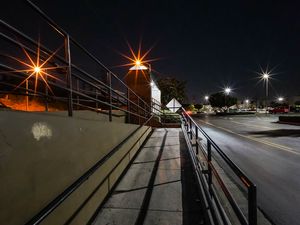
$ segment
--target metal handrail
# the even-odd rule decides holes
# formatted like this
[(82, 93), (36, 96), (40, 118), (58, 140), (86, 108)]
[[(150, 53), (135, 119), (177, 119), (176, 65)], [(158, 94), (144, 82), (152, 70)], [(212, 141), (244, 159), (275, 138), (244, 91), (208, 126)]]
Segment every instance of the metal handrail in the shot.
[[(38, 7), (30, 0), (26, 0), (34, 10), (42, 16), (52, 27), (62, 35), (65, 37), (66, 36), (68, 36), (71, 42), (75, 45), (80, 49), (92, 59), (99, 65), (107, 72), (111, 73), (118, 81), (129, 89), (136, 97), (141, 98), (132, 90), (116, 75), (111, 71), (103, 64), (102, 64), (100, 60), (92, 54), (84, 47), (78, 42), (69, 34), (59, 26), (48, 16)], [(140, 100), (146, 104), (148, 104), (142, 99)]]
[[(99, 65), (107, 75), (109, 79), (108, 85), (87, 72), (70, 62), (70, 56), (64, 58), (54, 53), (53, 58), (63, 64), (69, 74), (68, 79), (62, 84), (57, 84), (59, 83), (49, 81), (50, 85), (69, 93), (68, 104), (69, 115), (72, 117), (73, 105), (76, 100), (74, 97), (80, 100), (79, 96), (89, 99), (96, 104), (103, 104), (109, 108), (109, 120), (111, 121), (112, 110), (116, 109), (146, 120), (152, 114), (160, 116), (161, 112), (156, 109), (153, 109), (152, 103), (147, 103), (131, 89), (116, 75), (103, 65), (100, 61), (73, 38), (33, 3), (29, 0), (26, 0), (35, 11), (46, 20), (51, 27), (60, 34), (65, 37), (65, 45), (68, 45), (67, 52), (66, 54), (70, 54), (70, 50), (68, 46), (72, 43), (86, 54), (91, 59)], [(35, 47), (39, 47), (44, 54), (44, 56), (40, 54), (40, 60), (46, 60), (45, 55), (53, 54), (53, 52), (43, 45), (37, 42), (12, 26), (0, 19), (0, 25), (4, 27), (13, 34), (16, 35), (29, 43)], [(11, 37), (1, 32), (0, 31), (0, 36), (7, 41), (23, 48), (31, 54), (37, 55), (36, 51), (31, 48), (27, 45), (21, 43), (15, 40)], [(72, 87), (72, 79), (74, 82), (74, 79), (92, 88), (96, 92), (87, 94), (87, 91), (81, 90)], [(112, 88), (112, 78), (116, 79), (127, 91), (127, 96), (120, 94), (120, 92)], [(47, 99), (53, 98), (57, 100), (57, 96), (50, 96), (48, 93), (44, 94), (41, 92), (37, 92), (36, 96), (43, 97)], [(106, 92), (107, 100), (101, 100), (97, 98), (103, 96)], [(24, 96), (29, 91), (21, 87), (19, 91), (25, 91)], [(136, 97), (137, 101), (134, 101), (130, 98), (128, 93), (132, 96)], [(127, 109), (113, 104), (127, 105)], [(86, 108), (93, 110), (92, 106), (86, 104)], [(25, 74), (19, 74), (19, 77), (25, 78)], [(76, 104), (82, 107), (83, 105), (77, 102)], [(97, 106), (94, 110), (98, 110)], [(50, 64), (54, 62), (49, 61)], [(139, 118), (139, 125), (141, 122)]]
[[(193, 119), (182, 107), (182, 118), (188, 135), (191, 143), (195, 139), (195, 143), (190, 145), (196, 148), (193, 154), (197, 155), (200, 147), (206, 160), (208, 166), (207, 170), (200, 169), (201, 164), (195, 166), (198, 173), (204, 176), (204, 173), (208, 175), (205, 176), (205, 184), (202, 185), (206, 191), (206, 196), (209, 201), (210, 208), (215, 204), (211, 203), (214, 201), (216, 206), (219, 210), (219, 213), (223, 219), (225, 224), (227, 224), (224, 213), (222, 209), (220, 201), (218, 199), (217, 193), (212, 182), (212, 177), (215, 177), (235, 213), (241, 224), (246, 225), (257, 225), (257, 207), (256, 190), (256, 186), (238, 166), (233, 162), (207, 134)], [(221, 158), (241, 181), (248, 190), (248, 220), (245, 216), (232, 195), (229, 191), (216, 169), (212, 163), (212, 146)], [(204, 150), (199, 140), (199, 132), (206, 138), (207, 143), (206, 147), (206, 151), (202, 151)], [(206, 190), (207, 186), (209, 190)]]

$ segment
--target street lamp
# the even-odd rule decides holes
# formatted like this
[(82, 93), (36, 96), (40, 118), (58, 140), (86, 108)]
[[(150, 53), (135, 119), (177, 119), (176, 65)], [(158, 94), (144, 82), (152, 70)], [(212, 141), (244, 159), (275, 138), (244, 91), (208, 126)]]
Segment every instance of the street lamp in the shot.
[(207, 101), (209, 100), (209, 96), (205, 96), (204, 98), (206, 102)]
[(243, 107), (245, 108), (243, 109), (247, 108), (248, 110), (249, 106), (249, 99), (246, 99), (245, 101), (246, 105), (245, 107), (245, 103)]
[(283, 97), (278, 97), (278, 102), (281, 102), (285, 99)]
[(263, 73), (262, 75), (262, 79), (264, 79), (266, 83), (266, 105), (265, 103), (266, 108), (266, 112), (267, 112), (268, 102), (267, 104), (268, 100), (268, 82), (270, 75), (267, 73)]
[(226, 95), (229, 95), (230, 91), (231, 93), (231, 88), (227, 87), (224, 89), (225, 96), (224, 94), (225, 107), (227, 108), (226, 103)]
[(148, 66), (146, 67), (145, 68), (149, 70), (150, 73), (151, 71), (151, 64), (148, 63), (140, 60), (139, 59), (135, 61), (135, 64), (137, 68), (142, 67), (144, 63), (146, 65)]
[(225, 94), (229, 95), (230, 91), (231, 93), (231, 88), (227, 87), (227, 89), (226, 87), (224, 91), (225, 93)]

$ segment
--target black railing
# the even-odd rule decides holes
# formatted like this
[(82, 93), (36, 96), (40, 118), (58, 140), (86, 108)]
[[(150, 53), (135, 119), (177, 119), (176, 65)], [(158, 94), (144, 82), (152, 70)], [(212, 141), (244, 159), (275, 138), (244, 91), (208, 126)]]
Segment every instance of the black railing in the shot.
[[(0, 55), (3, 59), (0, 68), (0, 85), (2, 94), (20, 95), (39, 98), (45, 103), (45, 110), (48, 110), (49, 102), (64, 102), (63, 108), (68, 111), (68, 115), (72, 116), (74, 110), (81, 109), (87, 109), (108, 114), (109, 122), (113, 119), (114, 110), (121, 111), (127, 115), (127, 122), (143, 124), (153, 113), (159, 117), (161, 113), (157, 108), (153, 110), (151, 100), (147, 101), (139, 96), (131, 89), (116, 75), (101, 63), (99, 59), (92, 54), (59, 26), (39, 8), (29, 0), (26, 0), (29, 4), (61, 38), (61, 47), (54, 51), (44, 45), (39, 41), (34, 40), (16, 28), (0, 19), (0, 38), (13, 48), (17, 48), (21, 49), (27, 54), (39, 60), (40, 64), (45, 63), (44, 67), (51, 68), (51, 72), (47, 72), (44, 76), (34, 76), (28, 80), (29, 75), (24, 68), (23, 62), (21, 71), (17, 65), (21, 60), (19, 57), (11, 55), (11, 49)], [(93, 72), (88, 71), (72, 61), (72, 51), (78, 51), (97, 67)], [(39, 82), (39, 86), (35, 87), (37, 81)]]
[[(199, 183), (200, 187), (203, 191), (210, 210), (210, 215), (216, 224), (220, 224), (220, 219), (222, 224), (231, 224), (220, 200), (219, 193), (219, 189), (223, 192), (225, 197), (230, 204), (240, 224), (245, 225), (257, 225), (257, 209), (256, 186), (234, 162), (229, 158), (207, 134), (192, 118), (183, 108), (182, 111), (182, 123), (183, 128), (186, 132), (186, 136), (189, 140), (188, 143), (195, 170)], [(243, 211), (231, 193), (220, 175), (219, 170), (213, 162), (213, 160), (226, 165), (241, 182), (247, 191), (248, 211), (248, 216)], [(204, 161), (206, 162), (206, 166), (202, 165), (198, 158), (199, 150), (204, 157)], [(220, 188), (217, 190), (213, 178)], [(207, 143), (203, 143), (204, 140)], [(215, 159), (213, 156), (214, 153)]]

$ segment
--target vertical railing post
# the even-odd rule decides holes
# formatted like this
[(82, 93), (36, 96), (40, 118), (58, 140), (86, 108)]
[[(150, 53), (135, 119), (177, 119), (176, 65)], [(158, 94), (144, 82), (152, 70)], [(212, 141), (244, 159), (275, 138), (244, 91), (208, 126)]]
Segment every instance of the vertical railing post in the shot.
[[(78, 93), (80, 92), (79, 85), (79, 79), (76, 79), (76, 89)], [(76, 109), (77, 108), (78, 111), (79, 109), (79, 102), (80, 104), (79, 99), (79, 95), (77, 94), (76, 98), (77, 102), (76, 106), (77, 105)]]
[(196, 151), (197, 156), (199, 152), (198, 139), (198, 127), (195, 126), (195, 142), (196, 146), (195, 144), (196, 150)]
[(140, 114), (140, 100), (138, 96), (137, 101), (138, 104), (137, 108), (137, 112), (138, 116), (139, 126), (141, 124), (141, 120), (139, 119), (141, 119)]
[(112, 119), (112, 84), (111, 73), (109, 72), (107, 72), (107, 79), (109, 87), (109, 97), (108, 95), (109, 99), (109, 120), (111, 123)]
[(249, 225), (257, 225), (257, 199), (256, 190), (256, 186), (252, 184), (248, 189), (248, 219)]
[(208, 166), (207, 164), (208, 168), (208, 181), (209, 191), (212, 196), (212, 171), (211, 162), (212, 158), (211, 153), (211, 143), (208, 139), (207, 142), (207, 162)]
[[(46, 95), (45, 100), (45, 111), (48, 112), (48, 87), (45, 83), (45, 97)], [(47, 83), (48, 79), (47, 77), (49, 76), (45, 75), (45, 79)]]
[(98, 114), (98, 106), (99, 108), (98, 99), (98, 91), (97, 88), (95, 92), (96, 104), (96, 111)]
[(130, 106), (130, 91), (127, 86), (127, 104), (128, 118), (128, 123), (132, 122), (131, 121), (131, 116), (130, 109), (131, 111)]
[(28, 84), (28, 80), (27, 78), (25, 82), (26, 94), (26, 111), (30, 110), (29, 109), (29, 97), (28, 94), (29, 96), (28, 87), (29, 89)]
[(192, 128), (192, 121), (190, 117), (189, 119), (189, 123), (190, 121), (189, 127), (190, 125), (190, 131), (189, 129), (190, 133), (190, 137), (191, 141), (193, 137)]
[(188, 127), (186, 115), (183, 113), (185, 112), (182, 113), (184, 124), (185, 130), (188, 131)]
[(69, 90), (68, 101), (68, 114), (69, 116), (73, 116), (73, 107), (72, 90), (72, 78), (71, 63), (71, 59), (70, 44), (70, 40), (69, 35), (66, 35), (65, 38), (65, 57), (68, 64), (67, 67), (67, 86)]

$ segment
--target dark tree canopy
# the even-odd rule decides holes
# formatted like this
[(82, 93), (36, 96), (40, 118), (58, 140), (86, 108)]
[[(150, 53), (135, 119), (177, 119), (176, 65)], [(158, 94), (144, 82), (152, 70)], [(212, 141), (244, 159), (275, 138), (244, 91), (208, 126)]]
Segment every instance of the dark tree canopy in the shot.
[(181, 81), (174, 78), (162, 78), (158, 80), (158, 84), (161, 91), (161, 100), (163, 104), (166, 104), (174, 98), (175, 98), (181, 103), (183, 102), (186, 97), (186, 83), (185, 81)]
[(300, 101), (297, 101), (293, 104), (296, 105), (300, 105)]
[(237, 98), (228, 95), (224, 95), (224, 93), (220, 92), (216, 93), (215, 93), (211, 95), (210, 94), (209, 101), (212, 107), (222, 107), (226, 106), (229, 107), (236, 104), (237, 102)]

